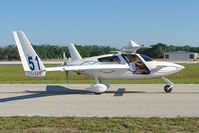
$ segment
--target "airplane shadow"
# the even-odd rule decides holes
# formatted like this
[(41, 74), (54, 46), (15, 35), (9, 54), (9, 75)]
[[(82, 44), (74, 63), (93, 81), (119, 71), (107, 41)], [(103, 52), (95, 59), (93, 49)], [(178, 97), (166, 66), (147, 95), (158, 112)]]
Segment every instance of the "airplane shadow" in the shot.
[(72, 89), (57, 85), (47, 85), (46, 87), (46, 91), (26, 91), (24, 92), (31, 93), (43, 93), (56, 95), (60, 95), (73, 94), (91, 94), (93, 93), (86, 90), (84, 90)]
[[(43, 97), (58, 95), (66, 95), (77, 94), (90, 95), (94, 95), (95, 93), (87, 91), (88, 90), (84, 90), (72, 89), (57, 85), (47, 85), (46, 87), (46, 91), (28, 91), (30, 90), (22, 92), (23, 93), (31, 93), (27, 95), (17, 96), (5, 98), (0, 99), (0, 103), (12, 101), (28, 99)], [(146, 93), (143, 91), (125, 91), (125, 88), (118, 88), (118, 90), (116, 91), (107, 91), (103, 93), (108, 94), (112, 94), (113, 92), (114, 96), (123, 96), (124, 93)]]
[(12, 97), (4, 98), (0, 99), (0, 103), (2, 102), (6, 102), (18, 100), (29, 99), (33, 98), (44, 97), (58, 95), (76, 94), (88, 94), (92, 92), (90, 92), (85, 90), (81, 90), (73, 89), (68, 88), (56, 85), (47, 85), (46, 87), (46, 91), (28, 91), (30, 90), (22, 92), (23, 93), (31, 93), (27, 95), (25, 95)]

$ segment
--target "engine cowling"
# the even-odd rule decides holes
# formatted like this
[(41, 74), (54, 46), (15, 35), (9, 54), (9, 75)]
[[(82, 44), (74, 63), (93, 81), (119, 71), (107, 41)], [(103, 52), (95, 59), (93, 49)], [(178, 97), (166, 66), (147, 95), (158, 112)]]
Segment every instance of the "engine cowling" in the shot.
[(104, 84), (93, 84), (89, 87), (85, 88), (86, 90), (97, 93), (101, 93), (106, 91), (107, 90), (107, 86)]

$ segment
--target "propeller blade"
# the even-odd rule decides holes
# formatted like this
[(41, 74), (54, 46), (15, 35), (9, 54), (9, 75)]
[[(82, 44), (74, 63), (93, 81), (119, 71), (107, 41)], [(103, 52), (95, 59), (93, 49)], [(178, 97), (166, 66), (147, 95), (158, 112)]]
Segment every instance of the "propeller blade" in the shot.
[(68, 63), (67, 58), (65, 54), (65, 52), (63, 53), (64, 65), (67, 65)]
[(67, 85), (68, 83), (68, 71), (65, 71), (66, 75)]

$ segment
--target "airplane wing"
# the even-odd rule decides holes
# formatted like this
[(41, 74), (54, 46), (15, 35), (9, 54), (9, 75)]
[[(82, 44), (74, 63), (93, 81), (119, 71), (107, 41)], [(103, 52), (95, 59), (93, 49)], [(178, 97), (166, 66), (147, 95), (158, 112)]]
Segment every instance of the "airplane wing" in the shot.
[(56, 67), (52, 67), (46, 68), (46, 71), (75, 71), (90, 70), (101, 70), (116, 69), (129, 69), (129, 66), (128, 65), (120, 64), (110, 64), (98, 65), (94, 64), (96, 65), (80, 65), (70, 66)]
[[(36, 77), (41, 77), (45, 76), (47, 70), (48, 71), (73, 71), (92, 70), (97, 70), (116, 69), (127, 69), (129, 68), (127, 64), (106, 64), (100, 65), (96, 64), (92, 65), (81, 65), (69, 66), (54, 67), (46, 68), (41, 61), (39, 57), (33, 48), (31, 44), (25, 35), (23, 31), (14, 31), (13, 33), (17, 46), (20, 56), (25, 73), (27, 76)], [(71, 54), (73, 62), (74, 60), (76, 61), (82, 59), (78, 52), (72, 43), (69, 46), (68, 44), (70, 54)]]

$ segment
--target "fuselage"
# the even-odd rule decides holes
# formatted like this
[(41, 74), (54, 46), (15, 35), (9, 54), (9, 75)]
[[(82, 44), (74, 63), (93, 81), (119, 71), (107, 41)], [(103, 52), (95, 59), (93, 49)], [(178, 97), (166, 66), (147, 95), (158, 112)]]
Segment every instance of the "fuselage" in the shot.
[(168, 84), (164, 88), (165, 92), (170, 92), (174, 86), (174, 84), (163, 76), (167, 75), (172, 74), (184, 69), (184, 67), (173, 63), (153, 61), (151, 58), (144, 55), (136, 54), (136, 50), (142, 47), (131, 40), (128, 46), (122, 48), (120, 52), (110, 54), (106, 55), (98, 56), (82, 59), (82, 58), (73, 43), (67, 45), (72, 59), (72, 62), (68, 62), (64, 55), (64, 63), (57, 67), (50, 67), (46, 68), (41, 61), (37, 54), (34, 50), (31, 44), (28, 40), (23, 31), (14, 31), (13, 33), (17, 46), (24, 70), (27, 76), (36, 77), (41, 77), (45, 76), (46, 72), (51, 71), (57, 71), (66, 72), (66, 79), (68, 76), (68, 71), (74, 71), (78, 73), (94, 77), (95, 83), (84, 89), (92, 92), (99, 93), (105, 92), (110, 86), (109, 82), (105, 82), (100, 78), (119, 79), (126, 79), (143, 78), (156, 77), (160, 77)]
[[(159, 77), (172, 74), (178, 72), (185, 68), (182, 66), (174, 63), (166, 62), (154, 61), (149, 57), (144, 55), (138, 54), (125, 54), (118, 53), (114, 54), (109, 54), (105, 55), (86, 58), (76, 61), (71, 61), (68, 65), (68, 66), (85, 65), (111, 65), (116, 65), (124, 69), (110, 69), (106, 70), (100, 69), (102, 70), (97, 70), (97, 75), (99, 78), (116, 79), (127, 79), (142, 78)], [(129, 65), (130, 60), (128, 59), (132, 56), (136, 57), (141, 66), (137, 67), (136, 72), (136, 73), (131, 71)], [(95, 72), (88, 70), (84, 70), (86, 71), (76, 71), (77, 73), (85, 75), (92, 76), (96, 75), (96, 70)]]

